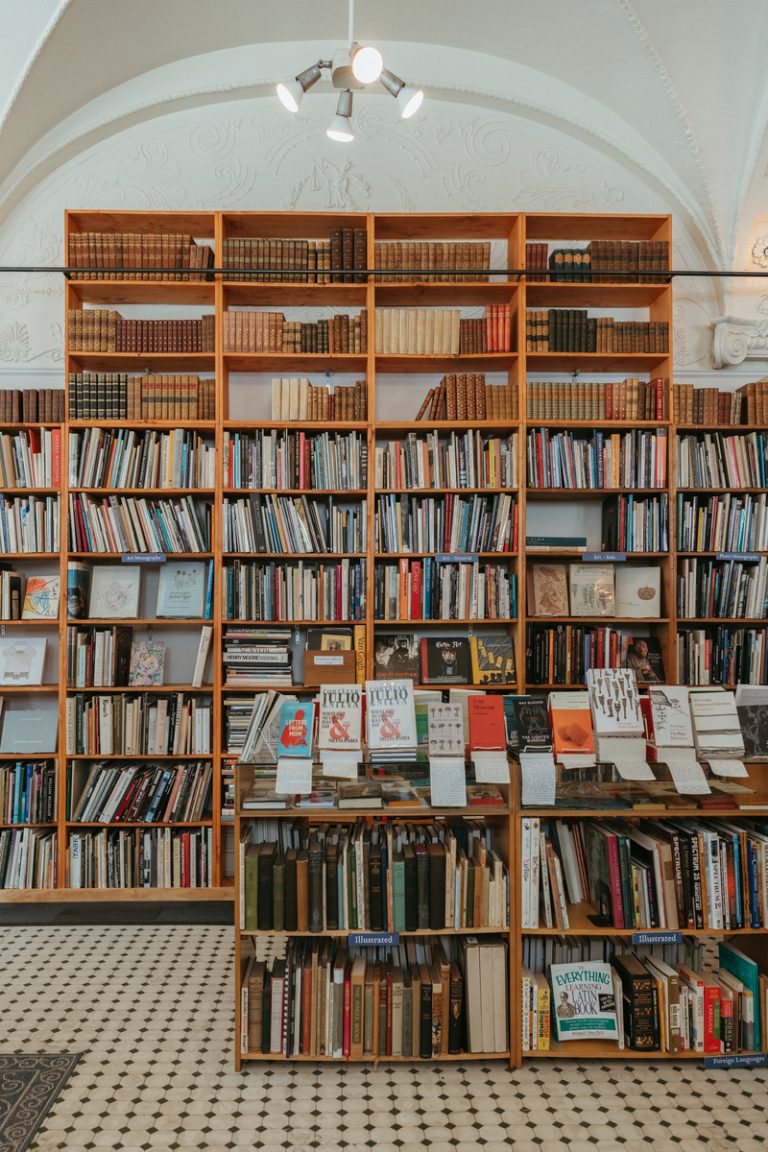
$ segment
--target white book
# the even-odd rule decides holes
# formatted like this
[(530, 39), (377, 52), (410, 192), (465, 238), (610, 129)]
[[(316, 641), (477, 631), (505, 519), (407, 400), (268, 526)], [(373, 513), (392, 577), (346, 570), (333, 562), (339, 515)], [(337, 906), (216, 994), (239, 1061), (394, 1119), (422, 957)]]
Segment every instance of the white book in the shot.
[(139, 566), (125, 565), (97, 565), (93, 566), (90, 591), (89, 616), (95, 619), (135, 619), (138, 615), (141, 570)]
[(650, 685), (648, 691), (653, 725), (654, 741), (657, 747), (693, 747), (693, 736), (689, 700), (689, 691), (687, 687), (667, 685), (659, 686)]
[(371, 750), (400, 749), (415, 748), (417, 744), (413, 683), (408, 680), (367, 680), (365, 684), (367, 707), (367, 735), (368, 745)]
[(661, 571), (658, 566), (621, 563), (616, 566), (615, 575), (615, 616), (645, 619), (658, 618), (661, 614)]
[(334, 752), (350, 752), (359, 751), (361, 747), (362, 711), (362, 687), (354, 684), (321, 685), (319, 700), (318, 747), (321, 751)]
[(644, 731), (635, 672), (631, 669), (590, 669), (586, 673), (594, 730), (597, 735), (642, 735)]
[(0, 637), (0, 685), (21, 687), (42, 684), (43, 671), (47, 644), (46, 637), (12, 636)]
[(199, 645), (192, 680), (193, 687), (201, 687), (205, 668), (212, 637), (213, 629), (212, 625), (204, 625), (201, 629)]

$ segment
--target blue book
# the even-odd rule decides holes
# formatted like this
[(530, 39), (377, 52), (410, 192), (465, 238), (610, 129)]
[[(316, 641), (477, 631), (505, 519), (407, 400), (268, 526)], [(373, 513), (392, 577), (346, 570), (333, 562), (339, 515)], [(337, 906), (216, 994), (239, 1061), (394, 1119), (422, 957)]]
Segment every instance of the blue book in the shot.
[(285, 701), (282, 705), (280, 715), (280, 731), (277, 746), (278, 757), (302, 758), (310, 758), (312, 753), (312, 740), (315, 706), (315, 701), (295, 701)]
[(759, 984), (759, 969), (757, 963), (737, 948), (725, 942), (721, 942), (718, 947), (718, 956), (720, 968), (724, 969), (739, 979), (752, 994), (754, 1010), (754, 1051), (761, 1051), (760, 993)]
[[(212, 619), (213, 586), (214, 574), (214, 563), (212, 559), (208, 564), (206, 589), (204, 611), (204, 619)], [(234, 615), (234, 605), (229, 609), (229, 603), (232, 590), (228, 587), (226, 596), (228, 608), (228, 615)], [(225, 569), (228, 586), (230, 579), (233, 579), (231, 565)]]

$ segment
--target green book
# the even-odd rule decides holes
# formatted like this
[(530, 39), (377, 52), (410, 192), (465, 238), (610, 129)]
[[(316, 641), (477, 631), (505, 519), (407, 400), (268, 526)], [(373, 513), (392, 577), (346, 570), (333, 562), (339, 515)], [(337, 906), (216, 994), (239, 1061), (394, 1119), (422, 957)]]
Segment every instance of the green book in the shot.
[(246, 848), (244, 871), (245, 903), (245, 931), (257, 931), (258, 899), (258, 865), (259, 845), (251, 844)]
[(392, 869), (392, 895), (393, 919), (392, 930), (398, 932), (405, 931), (406, 927), (405, 918), (405, 865), (402, 853), (398, 853), (393, 856)]
[(759, 1007), (760, 1003), (759, 972), (758, 964), (733, 945), (723, 942), (718, 945), (718, 953), (719, 965), (742, 982), (752, 995), (755, 1008), (754, 1013), (754, 1050), (758, 1052), (762, 1051), (760, 1014)]
[(275, 856), (273, 864), (273, 930), (277, 932), (284, 930), (285, 906), (285, 857), (280, 854)]

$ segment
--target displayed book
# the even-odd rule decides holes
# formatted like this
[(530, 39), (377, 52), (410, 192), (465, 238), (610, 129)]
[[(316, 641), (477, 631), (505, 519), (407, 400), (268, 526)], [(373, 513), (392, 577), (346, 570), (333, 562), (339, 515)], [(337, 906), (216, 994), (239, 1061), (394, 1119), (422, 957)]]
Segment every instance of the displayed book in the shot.
[(754, 1008), (760, 1004), (760, 974), (757, 962), (730, 942), (719, 942), (718, 947), (718, 959), (721, 970), (740, 981), (750, 998), (752, 1010), (752, 1029), (745, 1029), (746, 1035), (742, 1036), (742, 1046), (760, 1052), (764, 1041), (763, 1032), (763, 1024), (760, 1011)]
[(694, 736), (694, 741), (697, 757), (704, 760), (743, 756), (745, 751), (744, 740), (733, 694), (721, 688), (712, 687), (708, 688), (690, 688), (689, 697)]
[(275, 793), (275, 780), (256, 780), (252, 781), (247, 791), (242, 794), (240, 803), (243, 810), (266, 810), (273, 809), (278, 810), (287, 808), (289, 798)]
[(652, 727), (653, 744), (658, 748), (693, 748), (693, 732), (690, 709), (688, 688), (683, 686), (665, 685), (650, 685), (648, 689)]
[(421, 680), (427, 684), (469, 684), (471, 672), (469, 642), (468, 637), (440, 637), (431, 636), (420, 639), (421, 669)]
[(374, 780), (366, 779), (355, 782), (338, 782), (338, 809), (358, 809), (381, 808), (383, 804), (382, 784)]
[(661, 567), (650, 565), (637, 565), (629, 563), (619, 563), (615, 569), (615, 615), (620, 618), (626, 617), (645, 619), (658, 618), (661, 614)]
[(149, 640), (139, 640), (133, 642), (131, 646), (129, 675), (128, 684), (132, 686), (159, 686), (163, 684), (166, 649), (165, 643), (161, 641)]
[(310, 758), (312, 754), (312, 745), (315, 705), (315, 701), (304, 701), (284, 700), (280, 712), (280, 729), (277, 746), (278, 757), (301, 758)]
[(156, 616), (167, 618), (202, 618), (205, 614), (206, 587), (207, 583), (206, 563), (201, 561), (174, 561), (170, 558), (160, 567), (156, 606)]
[(638, 685), (642, 686), (651, 684), (664, 683), (665, 677), (660, 641), (656, 636), (635, 636), (627, 638), (625, 667), (634, 671), (637, 679)]
[(201, 631), (192, 679), (191, 683), (193, 687), (202, 687), (204, 674), (213, 634), (213, 625), (202, 625)]
[(557, 1040), (599, 1040), (618, 1040), (618, 1024), (611, 965), (598, 961), (590, 961), (585, 963), (563, 964), (550, 964), (549, 975), (552, 993), (552, 1013)]
[(579, 690), (566, 692), (558, 691), (550, 692), (548, 701), (554, 753), (556, 758), (563, 755), (592, 755), (594, 751), (593, 727), (588, 692)]
[(480, 685), (514, 684), (516, 677), (514, 647), (511, 635), (507, 633), (496, 634), (488, 633), (482, 633), (471, 636), (470, 643), (473, 683)]
[(506, 750), (506, 732), (503, 700), (497, 693), (480, 696), (473, 696), (468, 701), (469, 737), (469, 747), (471, 751), (494, 750)]
[(522, 753), (551, 751), (553, 746), (552, 741), (552, 734), (547, 703), (542, 697), (515, 697), (514, 704), (519, 751)]
[(630, 1049), (639, 1051), (658, 1050), (660, 1046), (660, 1020), (658, 996), (655, 980), (640, 958), (633, 953), (626, 953), (614, 957), (613, 966), (621, 982), (623, 1022), (626, 1044)]
[(569, 581), (570, 615), (582, 617), (611, 617), (616, 615), (615, 604), (615, 588), (614, 565), (588, 564), (570, 564), (568, 570)]
[(58, 723), (58, 704), (54, 701), (37, 707), (4, 708), (0, 717), (2, 724), (0, 739), (0, 753), (20, 755), (29, 755), (41, 753), (55, 753), (57, 749)]
[(362, 709), (363, 695), (361, 686), (356, 684), (321, 685), (318, 702), (318, 749), (322, 752), (358, 752), (361, 748)]
[(738, 684), (735, 693), (735, 703), (744, 741), (745, 755), (751, 760), (763, 761), (768, 760), (768, 688), (764, 686)]
[(24, 599), (22, 613), (22, 619), (28, 620), (45, 619), (56, 619), (58, 615), (58, 609), (60, 589), (60, 575), (51, 576), (31, 576), (27, 578), (24, 594)]
[(636, 675), (632, 669), (592, 669), (587, 669), (587, 682), (594, 729), (596, 736), (641, 736), (644, 730), (640, 706)]
[(16, 686), (41, 685), (42, 681), (47, 643), (47, 638), (41, 637), (5, 636), (0, 638), (0, 685), (12, 687)]
[(415, 753), (417, 739), (413, 683), (409, 681), (367, 680), (365, 684), (366, 698), (366, 734), (368, 749), (373, 755), (398, 757), (410, 749)]
[(463, 757), (465, 748), (463, 715), (461, 705), (456, 703), (434, 703), (430, 702), (427, 707), (428, 715), (428, 753), (430, 758), (442, 756)]
[(377, 679), (408, 679), (418, 682), (420, 673), (419, 646), (417, 637), (411, 633), (397, 633), (375, 635), (373, 656), (374, 662), (374, 674)]
[(136, 565), (108, 565), (94, 564), (92, 572), (88, 616), (93, 619), (129, 619), (138, 617), (139, 599), (141, 579), (141, 568)]
[(534, 563), (527, 568), (527, 606), (529, 616), (569, 616), (568, 566), (560, 563), (556, 564)]
[(70, 560), (67, 569), (67, 614), (69, 619), (87, 619), (90, 592), (91, 576), (91, 566), (83, 562)]

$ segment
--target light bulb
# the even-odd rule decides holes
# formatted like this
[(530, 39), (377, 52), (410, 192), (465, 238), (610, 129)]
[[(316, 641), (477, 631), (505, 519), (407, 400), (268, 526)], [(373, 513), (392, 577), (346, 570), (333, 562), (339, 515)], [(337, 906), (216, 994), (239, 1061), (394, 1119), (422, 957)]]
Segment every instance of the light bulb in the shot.
[(327, 130), (327, 136), (331, 139), (338, 142), (351, 142), (354, 138), (354, 133), (349, 118), (341, 115), (336, 115)]
[(352, 62), (352, 70), (355, 77), (360, 83), (367, 84), (372, 83), (379, 79), (383, 68), (383, 59), (381, 53), (375, 48), (371, 46), (361, 46), (354, 51)]
[(293, 113), (297, 112), (304, 94), (303, 86), (296, 80), (286, 83), (279, 83), (276, 88), (277, 95), (283, 105), (289, 112)]
[(424, 99), (424, 91), (405, 86), (400, 91), (396, 98), (400, 111), (401, 118), (408, 119), (414, 115), (420, 107)]

